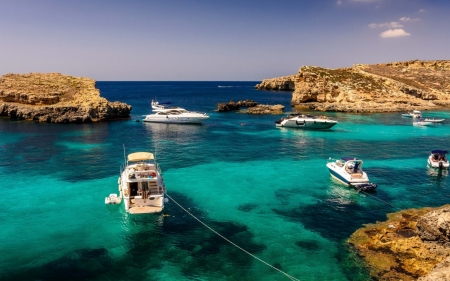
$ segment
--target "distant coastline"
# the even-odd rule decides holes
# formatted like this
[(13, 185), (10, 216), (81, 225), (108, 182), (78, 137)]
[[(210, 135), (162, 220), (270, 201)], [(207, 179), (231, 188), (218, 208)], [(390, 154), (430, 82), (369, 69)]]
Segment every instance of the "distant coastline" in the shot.
[(31, 120), (40, 122), (63, 123), (86, 123), (117, 119), (129, 118), (132, 107), (124, 103), (118, 102), (110, 102), (100, 96), (100, 91), (96, 88), (94, 80), (82, 77), (76, 77), (65, 75), (58, 73), (32, 73), (28, 74), (9, 74), (3, 75), (0, 79), (0, 116), (16, 119)]
[(349, 68), (331, 69), (312, 66), (302, 66), (297, 74), (264, 80), (254, 87), (259, 90), (276, 90), (293, 91), (291, 105), (297, 107), (304, 107), (319, 111), (350, 112), (358, 113), (395, 112), (415, 110), (433, 110), (450, 107), (450, 60), (444, 60), (426, 61), (414, 60), (403, 62), (396, 62), (370, 65), (356, 64)]

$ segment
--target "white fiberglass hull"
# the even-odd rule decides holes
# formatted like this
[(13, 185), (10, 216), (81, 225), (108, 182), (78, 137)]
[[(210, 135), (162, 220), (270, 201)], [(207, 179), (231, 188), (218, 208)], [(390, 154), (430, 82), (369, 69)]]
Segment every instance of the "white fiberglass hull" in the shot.
[(162, 116), (148, 115), (142, 120), (145, 122), (161, 123), (176, 124), (200, 124), (205, 120), (209, 118), (210, 117), (206, 115), (192, 116), (185, 116), (187, 117), (179, 116)]
[(285, 119), (278, 123), (276, 123), (276, 127), (300, 128), (305, 129), (329, 129), (337, 124), (339, 122), (332, 120), (326, 119), (322, 119), (316, 118), (318, 119), (308, 118), (293, 118), (289, 119)]
[(418, 122), (413, 122), (413, 125), (416, 126), (430, 126), (434, 124), (431, 122), (420, 121)]

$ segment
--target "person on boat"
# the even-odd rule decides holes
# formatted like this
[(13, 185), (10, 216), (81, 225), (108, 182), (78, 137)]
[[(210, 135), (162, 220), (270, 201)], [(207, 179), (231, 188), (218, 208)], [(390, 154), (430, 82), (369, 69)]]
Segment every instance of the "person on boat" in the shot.
[(164, 211), (163, 217), (169, 217), (169, 215), (165, 212)]

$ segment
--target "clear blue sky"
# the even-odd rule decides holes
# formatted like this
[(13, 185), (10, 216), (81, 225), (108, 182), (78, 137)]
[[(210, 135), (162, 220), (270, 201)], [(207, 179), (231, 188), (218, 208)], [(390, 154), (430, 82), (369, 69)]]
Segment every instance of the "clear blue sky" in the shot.
[(311, 65), (333, 68), (350, 66), (357, 63), (378, 63), (419, 59), (423, 60), (450, 59), (450, 0), (294, 0), (290, 1), (200, 0), (77, 0), (0, 0), (0, 75), (8, 73), (57, 72), (70, 75), (89, 77), (99, 81), (112, 80), (150, 81), (171, 80), (199, 81), (210, 80), (258, 81), (262, 79), (294, 74), (303, 65)]

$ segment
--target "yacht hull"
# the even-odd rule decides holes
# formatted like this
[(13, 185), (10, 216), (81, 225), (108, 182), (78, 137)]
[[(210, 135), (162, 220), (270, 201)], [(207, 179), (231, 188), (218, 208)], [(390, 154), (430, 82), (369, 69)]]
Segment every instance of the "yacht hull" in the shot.
[(303, 119), (293, 118), (295, 119), (290, 119), (284, 120), (279, 123), (276, 123), (276, 126), (279, 127), (298, 128), (305, 129), (329, 129), (336, 125), (337, 121), (332, 120), (316, 119)]
[(193, 117), (181, 118), (177, 117), (151, 118), (146, 117), (143, 121), (144, 122), (162, 123), (173, 124), (201, 124), (202, 122), (208, 118), (209, 117), (199, 117), (197, 118)]

